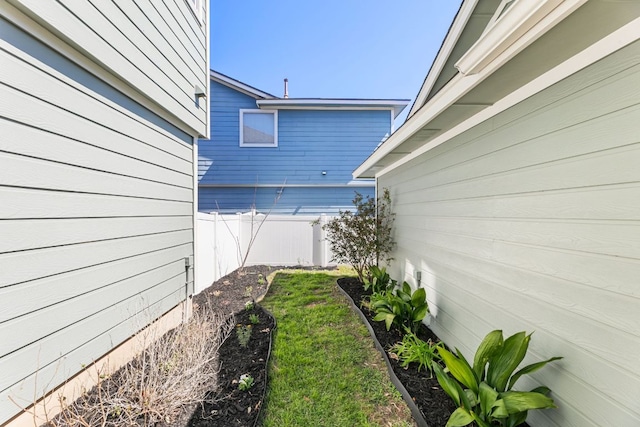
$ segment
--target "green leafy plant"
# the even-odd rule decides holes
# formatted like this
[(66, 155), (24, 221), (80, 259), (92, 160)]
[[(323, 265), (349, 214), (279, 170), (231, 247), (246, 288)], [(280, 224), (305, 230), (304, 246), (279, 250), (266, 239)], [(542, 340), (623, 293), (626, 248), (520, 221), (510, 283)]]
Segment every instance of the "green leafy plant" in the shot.
[(259, 317), (257, 314), (250, 314), (249, 317), (250, 322), (255, 325), (256, 324), (258, 324), (260, 322)]
[[(328, 221), (323, 227), (333, 255), (332, 261), (351, 265), (363, 284), (371, 266), (378, 265), (383, 262), (387, 263), (392, 260), (390, 253), (396, 245), (392, 235), (392, 226), (396, 215), (391, 210), (391, 200), (389, 190), (385, 188), (378, 200), (368, 197), (364, 197), (357, 191), (353, 201), (355, 212), (348, 210), (339, 212), (338, 216)], [(320, 220), (316, 220), (313, 224), (318, 224)]]
[(244, 325), (238, 324), (236, 328), (236, 333), (238, 341), (241, 347), (246, 348), (251, 337), (252, 331), (252, 325)]
[(239, 390), (244, 391), (246, 391), (250, 389), (254, 384), (254, 379), (251, 375), (247, 374), (242, 374), (238, 382), (238, 386)]
[(246, 289), (245, 290), (243, 294), (244, 297), (251, 297), (253, 291), (253, 287), (252, 286), (248, 286), (244, 288)]
[(402, 286), (394, 291), (390, 291), (373, 294), (370, 298), (370, 307), (375, 312), (374, 321), (385, 321), (386, 328), (388, 331), (393, 323), (408, 331), (415, 332), (421, 322), (429, 311), (426, 299), (426, 292), (424, 288), (419, 288), (412, 293), (410, 285), (405, 281)]
[(258, 274), (257, 283), (261, 286), (265, 284), (267, 282), (262, 274)]
[(435, 363), (433, 367), (439, 383), (458, 407), (451, 415), (446, 425), (448, 427), (457, 427), (466, 426), (474, 422), (480, 427), (500, 426), (505, 427), (515, 427), (526, 421), (528, 411), (535, 409), (556, 408), (553, 401), (549, 396), (550, 390), (542, 385), (528, 392), (513, 391), (512, 388), (520, 377), (538, 370), (548, 363), (562, 358), (553, 357), (545, 361), (533, 363), (513, 373), (525, 357), (531, 337), (524, 332), (516, 333), (505, 340), (501, 330), (496, 330), (489, 333), (481, 343), (475, 354), (472, 367), (457, 348), (455, 355), (444, 348), (439, 348), (438, 352), (446, 366), (447, 371)]
[(252, 301), (247, 301), (245, 304), (245, 309), (246, 311), (250, 311), (254, 309), (254, 302)]
[(369, 276), (364, 278), (364, 289), (367, 290), (371, 289), (373, 293), (377, 293), (384, 292), (391, 290), (397, 286), (397, 281), (393, 280), (387, 272), (385, 267), (381, 268), (374, 265), (369, 267)]
[(412, 333), (408, 333), (403, 336), (402, 341), (395, 344), (389, 351), (397, 356), (401, 366), (405, 368), (414, 363), (418, 364), (418, 371), (424, 368), (433, 374), (433, 364), (438, 362), (436, 361), (441, 359), (436, 349), (444, 348), (443, 342), (433, 343), (431, 340), (427, 341), (422, 340)]

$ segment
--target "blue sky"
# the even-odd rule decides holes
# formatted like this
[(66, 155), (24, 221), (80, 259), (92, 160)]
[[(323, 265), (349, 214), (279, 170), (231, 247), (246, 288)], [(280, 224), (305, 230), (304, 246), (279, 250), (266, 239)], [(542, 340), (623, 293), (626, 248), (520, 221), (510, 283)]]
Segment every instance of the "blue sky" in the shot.
[(312, 97), (335, 98), (400, 98), (413, 99), (417, 94), (433, 60), (460, 5), (460, 0), (251, 0), (211, 0), (211, 67), (215, 70), (276, 96), (283, 96), (283, 78), (289, 78), (289, 94), (291, 98)]

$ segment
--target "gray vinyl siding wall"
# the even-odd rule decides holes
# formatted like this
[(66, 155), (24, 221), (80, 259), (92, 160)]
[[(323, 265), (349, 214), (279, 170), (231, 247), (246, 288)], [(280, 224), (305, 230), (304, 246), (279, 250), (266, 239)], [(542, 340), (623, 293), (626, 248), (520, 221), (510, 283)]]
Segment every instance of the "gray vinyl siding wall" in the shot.
[[(26, 407), (43, 392), (57, 386), (126, 340), (145, 325), (183, 302), (193, 288), (193, 277), (185, 271), (185, 257), (194, 258), (193, 214), (194, 210), (193, 137), (205, 133), (204, 115), (188, 103), (185, 84), (180, 84), (184, 97), (177, 92), (177, 85), (158, 80), (164, 91), (146, 85), (156, 79), (140, 75), (138, 89), (168, 103), (167, 110), (181, 119), (169, 122), (102, 81), (0, 15), (0, 425), (21, 411), (10, 399)], [(166, 15), (177, 14), (175, 23), (153, 18), (160, 31), (178, 31), (188, 20), (184, 1), (136, 2), (141, 11)], [(37, 2), (25, 2), (64, 29), (80, 26), (69, 18), (54, 20), (61, 9), (93, 7), (90, 2)], [(202, 41), (189, 50), (178, 44), (176, 53), (190, 63), (202, 62)], [(100, 2), (102, 15), (121, 3), (122, 8), (134, 7), (133, 2)], [(111, 36), (117, 29), (105, 29), (101, 37)], [(81, 26), (96, 29), (89, 18)], [(82, 42), (96, 35), (77, 35)], [(150, 54), (154, 61), (161, 61), (156, 51)], [(192, 33), (199, 28), (192, 24), (187, 29)], [(168, 55), (166, 45), (157, 48)], [(133, 64), (141, 61), (129, 56)]]
[(433, 314), (432, 328), (446, 343), (470, 357), (485, 334), (494, 329), (502, 329), (508, 334), (523, 330), (534, 332), (529, 361), (560, 355), (565, 359), (536, 373), (534, 379), (520, 383), (524, 389), (543, 383), (551, 388), (560, 409), (530, 412), (530, 425), (568, 427), (601, 426), (631, 427), (640, 425), (640, 363), (640, 286), (640, 85), (640, 43), (635, 43), (378, 178), (379, 188), (390, 187), (397, 217), (395, 235), (398, 242), (392, 273), (415, 283), (415, 271), (420, 270)]

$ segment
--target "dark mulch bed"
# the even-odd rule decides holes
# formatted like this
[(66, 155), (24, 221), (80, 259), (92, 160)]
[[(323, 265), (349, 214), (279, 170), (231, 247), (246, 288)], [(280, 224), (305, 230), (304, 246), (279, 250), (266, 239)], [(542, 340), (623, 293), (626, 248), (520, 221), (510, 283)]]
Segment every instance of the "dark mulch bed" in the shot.
[[(246, 347), (241, 347), (235, 330), (222, 346), (220, 350), (220, 371), (218, 381), (219, 389), (212, 393), (213, 402), (207, 402), (195, 412), (189, 423), (189, 427), (215, 427), (252, 426), (256, 425), (266, 390), (267, 382), (266, 374), (271, 342), (271, 333), (276, 325), (272, 316), (260, 307), (256, 305), (252, 310), (243, 310), (235, 315), (236, 329), (243, 326), (251, 328), (251, 337)], [(249, 390), (243, 391), (239, 389), (238, 384), (239, 376), (249, 374), (254, 380), (254, 384)], [(250, 318), (251, 313), (259, 317), (259, 323), (253, 325)]]

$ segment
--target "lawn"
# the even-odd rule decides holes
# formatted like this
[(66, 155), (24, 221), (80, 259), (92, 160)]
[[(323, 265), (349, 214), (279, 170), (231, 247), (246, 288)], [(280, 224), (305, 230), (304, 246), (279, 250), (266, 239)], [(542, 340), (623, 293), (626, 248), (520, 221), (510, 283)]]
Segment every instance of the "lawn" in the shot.
[(302, 271), (279, 273), (275, 276), (268, 292), (261, 305), (272, 312), (278, 323), (269, 368), (269, 383), (263, 415), (263, 427), (308, 426), (414, 426), (410, 411), (390, 381), (383, 361), (375, 348), (367, 330), (337, 290), (335, 273)]

